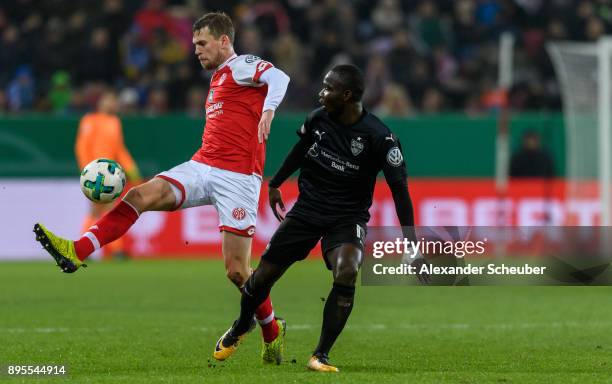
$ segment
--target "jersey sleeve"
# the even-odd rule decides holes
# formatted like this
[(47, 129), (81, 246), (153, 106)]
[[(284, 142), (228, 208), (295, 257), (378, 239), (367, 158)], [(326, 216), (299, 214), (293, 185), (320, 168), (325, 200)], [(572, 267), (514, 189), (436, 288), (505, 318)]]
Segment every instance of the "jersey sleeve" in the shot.
[(302, 139), (309, 139), (311, 138), (312, 128), (311, 129), (314, 113), (310, 113), (306, 118), (303, 124), (300, 126), (296, 132), (298, 136)]
[(401, 144), (396, 136), (389, 131), (387, 134), (377, 139), (377, 152), (378, 160), (387, 182), (390, 185), (399, 181), (406, 179), (407, 175), (406, 165), (403, 157), (403, 153)]
[(232, 62), (230, 64), (234, 80), (237, 84), (245, 86), (252, 86), (257, 87), (262, 85), (259, 80), (262, 74), (274, 66), (270, 63), (254, 55), (242, 55)]

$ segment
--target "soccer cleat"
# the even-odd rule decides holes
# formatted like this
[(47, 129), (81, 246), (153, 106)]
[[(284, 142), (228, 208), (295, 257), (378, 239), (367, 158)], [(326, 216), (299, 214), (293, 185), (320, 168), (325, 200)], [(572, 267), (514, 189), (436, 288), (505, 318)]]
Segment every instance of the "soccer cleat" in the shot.
[(309, 360), (307, 366), (310, 370), (321, 372), (339, 372), (338, 368), (330, 364), (327, 355), (313, 355)]
[(229, 358), (237, 349), (239, 345), (246, 337), (255, 327), (257, 322), (253, 319), (249, 330), (245, 333), (237, 337), (231, 335), (231, 331), (233, 326), (228, 329), (219, 339), (216, 344), (213, 354), (213, 358), (219, 361), (223, 361)]
[(42, 224), (36, 223), (33, 230), (36, 235), (36, 239), (54, 259), (63, 272), (68, 273), (73, 273), (81, 266), (86, 267), (86, 265), (77, 257), (73, 241), (67, 240), (55, 235), (47, 229)]
[(282, 361), (282, 355), (284, 350), (286, 327), (286, 321), (281, 318), (277, 318), (273, 321), (277, 322), (279, 331), (277, 336), (274, 340), (269, 343), (263, 342), (262, 353), (262, 359), (264, 364), (273, 364), (280, 365)]

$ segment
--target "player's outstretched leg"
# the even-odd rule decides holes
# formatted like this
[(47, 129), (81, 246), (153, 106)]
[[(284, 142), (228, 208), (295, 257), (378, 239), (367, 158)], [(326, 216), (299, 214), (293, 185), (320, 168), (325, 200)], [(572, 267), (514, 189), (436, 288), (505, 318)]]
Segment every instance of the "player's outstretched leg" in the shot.
[[(277, 279), (283, 274), (287, 267), (283, 266), (279, 266), (262, 260), (257, 268), (249, 278), (242, 291), (240, 316), (234, 323), (232, 327), (221, 336), (215, 346), (213, 357), (217, 360), (225, 360), (231, 356), (236, 350), (239, 344), (252, 327), (254, 316), (257, 308), (268, 298), (272, 286)], [(284, 341), (286, 325), (282, 319), (275, 319), (280, 331), (276, 338), (270, 344), (269, 351), (266, 351), (265, 345), (263, 354), (267, 355), (266, 359), (279, 364), (282, 359), (282, 352), (284, 348)]]
[(275, 318), (274, 321), (276, 322), (278, 331), (276, 337), (272, 341), (268, 342), (264, 340), (263, 344), (262, 353), (262, 360), (264, 364), (281, 364), (284, 350), (286, 329), (286, 323), (284, 319), (280, 318)]
[(317, 354), (312, 356), (307, 363), (307, 367), (311, 370), (321, 372), (339, 372), (339, 369), (331, 364), (327, 355)]
[(34, 230), (37, 239), (56, 261), (63, 272), (72, 273), (76, 271), (80, 266), (84, 265), (82, 261), (99, 248), (123, 235), (135, 222), (139, 216), (138, 212), (132, 205), (125, 201), (121, 201), (117, 206), (95, 223), (79, 240), (75, 241), (64, 239), (54, 234), (39, 223), (34, 226)]
[(46, 228), (41, 223), (36, 223), (33, 230), (36, 235), (36, 239), (55, 260), (57, 264), (64, 273), (74, 273), (80, 266), (87, 267), (77, 256), (74, 245), (74, 242), (60, 237), (54, 234)]
[[(223, 231), (223, 239), (222, 248), (227, 276), (242, 292), (248, 278), (251, 273), (250, 260), (252, 238), (247, 236), (240, 235), (227, 231)], [(274, 363), (278, 364), (281, 359), (282, 351), (282, 346), (284, 343), (284, 320), (276, 318), (269, 294), (255, 311), (255, 317), (261, 328), (263, 341), (262, 348), (262, 359), (264, 363)]]
[(344, 244), (332, 250), (326, 255), (333, 268), (334, 282), (324, 307), (323, 321), (319, 343), (307, 365), (309, 369), (322, 372), (337, 372), (340, 370), (330, 363), (328, 355), (337, 338), (342, 331), (349, 317), (353, 307), (356, 280), (362, 257), (361, 249), (354, 244)]
[(79, 240), (75, 241), (64, 239), (56, 235), (39, 223), (35, 224), (34, 229), (36, 240), (40, 242), (47, 251), (55, 260), (64, 273), (72, 273), (82, 266), (85, 259), (96, 250), (124, 235), (139, 217), (139, 212), (151, 210), (170, 210), (177, 206), (177, 199), (169, 183), (161, 178), (154, 178), (148, 182), (133, 188), (128, 192), (123, 200), (118, 203), (115, 207), (96, 222)]
[(235, 324), (226, 331), (218, 340), (215, 346), (215, 349), (213, 353), (214, 358), (219, 361), (223, 361), (230, 357), (237, 349), (239, 345), (246, 337), (256, 326), (256, 322), (254, 318), (252, 318), (251, 323), (247, 331), (243, 333), (238, 336), (233, 336), (231, 332)]

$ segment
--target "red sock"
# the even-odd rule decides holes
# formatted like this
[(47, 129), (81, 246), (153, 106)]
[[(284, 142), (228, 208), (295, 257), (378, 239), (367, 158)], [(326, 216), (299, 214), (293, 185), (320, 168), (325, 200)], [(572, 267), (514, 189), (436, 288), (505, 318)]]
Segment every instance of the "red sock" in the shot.
[(127, 231), (135, 222), (138, 218), (138, 213), (128, 202), (122, 201), (96, 222), (79, 240), (75, 241), (75, 250), (79, 259), (83, 260), (96, 250), (117, 239), (127, 232)]
[(277, 337), (279, 332), (279, 328), (275, 318), (270, 296), (268, 296), (264, 302), (258, 307), (255, 313), (256, 318), (261, 326), (263, 338), (266, 343), (273, 341)]

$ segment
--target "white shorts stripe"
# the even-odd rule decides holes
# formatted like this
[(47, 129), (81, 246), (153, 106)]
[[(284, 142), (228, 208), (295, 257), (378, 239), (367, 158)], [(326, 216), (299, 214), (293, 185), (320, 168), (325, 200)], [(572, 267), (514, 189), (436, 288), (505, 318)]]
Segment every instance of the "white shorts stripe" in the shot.
[(95, 250), (97, 250), (101, 248), (100, 244), (98, 240), (95, 235), (91, 232), (86, 232), (83, 236), (87, 237), (92, 243), (94, 247)]

